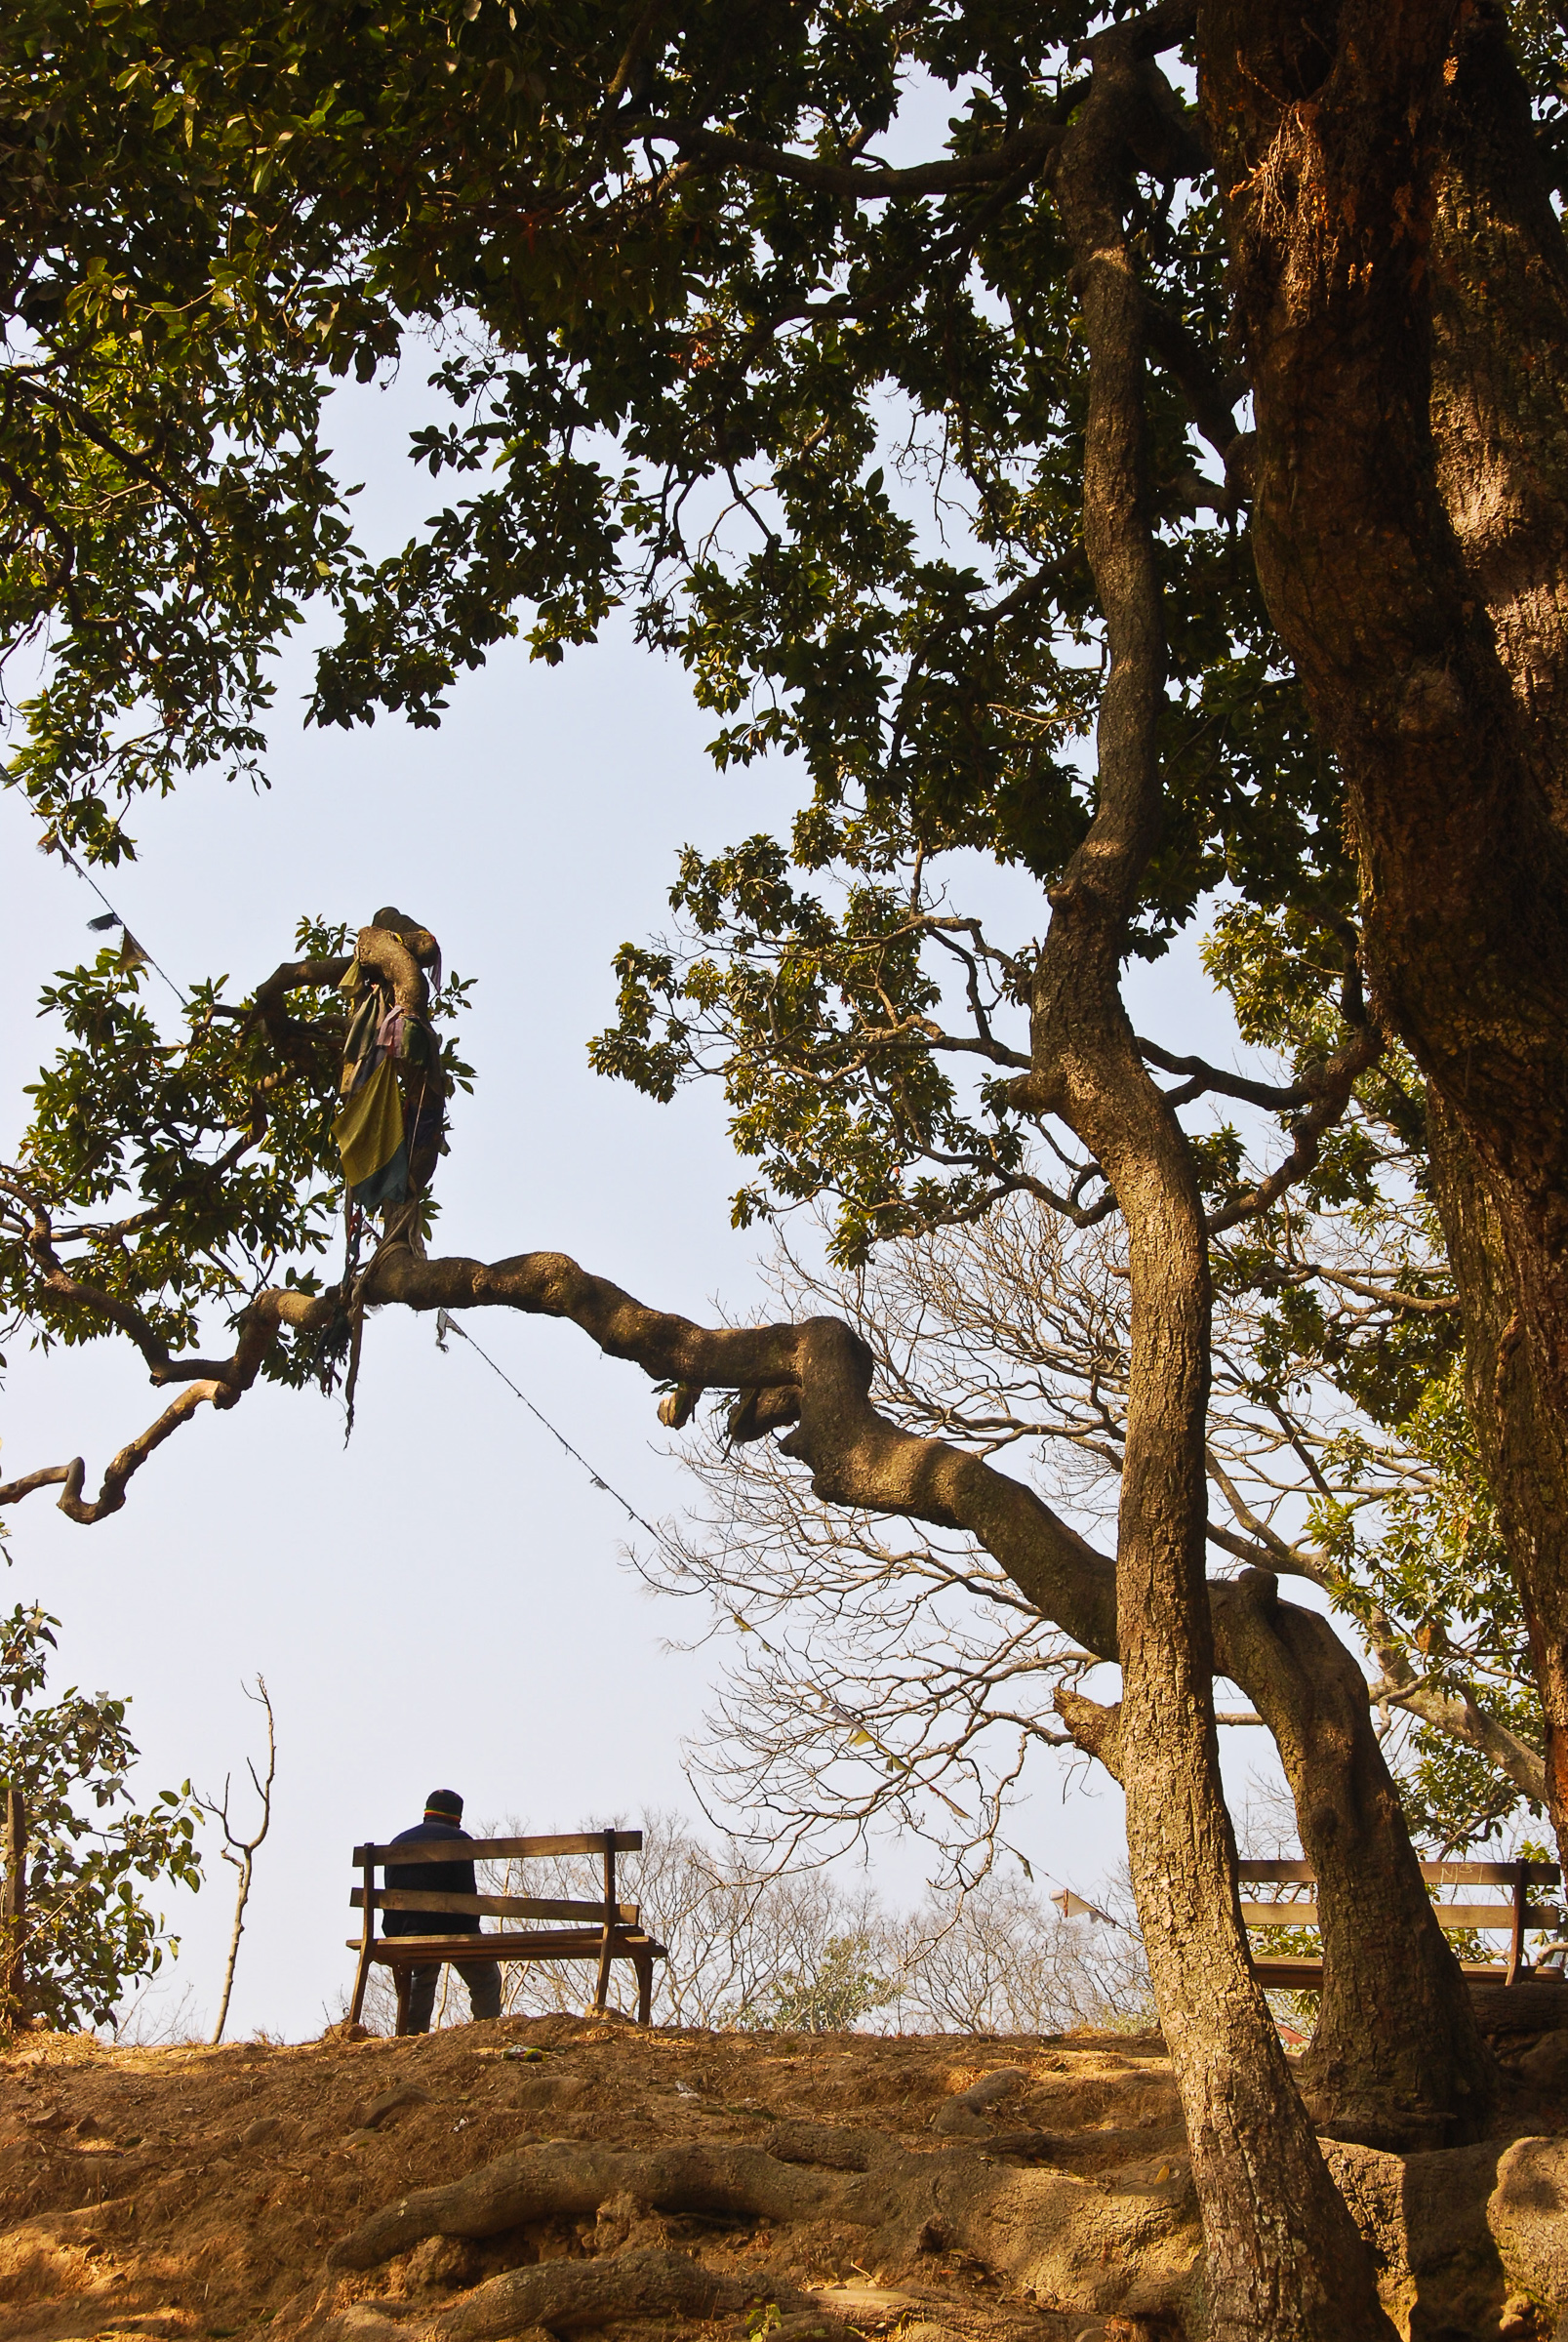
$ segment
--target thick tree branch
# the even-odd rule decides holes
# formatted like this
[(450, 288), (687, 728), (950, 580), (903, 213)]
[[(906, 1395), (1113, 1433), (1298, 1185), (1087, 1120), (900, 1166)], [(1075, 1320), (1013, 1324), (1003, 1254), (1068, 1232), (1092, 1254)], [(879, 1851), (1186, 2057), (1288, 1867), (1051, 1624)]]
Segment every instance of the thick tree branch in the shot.
[(1164, 1071), (1191, 1077), (1181, 1089), (1165, 1093), (1167, 1103), (1173, 1106), (1188, 1102), (1210, 1091), (1271, 1110), (1284, 1111), (1309, 1104), (1314, 1092), (1306, 1082), (1282, 1085), (1261, 1082), (1222, 1070), (1195, 1056), (1179, 1056), (1139, 1035), (1135, 1046), (1147, 1062)]
[(942, 194), (1027, 179), (1042, 170), (1065, 135), (1059, 122), (1034, 120), (986, 153), (942, 159), (901, 169), (847, 166), (794, 153), (730, 133), (706, 129), (677, 118), (654, 117), (638, 123), (637, 137), (672, 143), (681, 156), (713, 169), (737, 168), (765, 174), (822, 192), (864, 202)]
[(1403, 1709), (1443, 1734), (1474, 1750), (1499, 1768), (1527, 1798), (1543, 1808), (1548, 1803), (1548, 1786), (1543, 1754), (1482, 1709), (1467, 1686), (1456, 1690), (1416, 1679), (1402, 1653), (1396, 1653), (1393, 1669), (1385, 1660), (1386, 1679), (1370, 1687), (1373, 1703)]
[(1346, 1112), (1356, 1080), (1378, 1061), (1384, 1046), (1383, 1035), (1370, 1022), (1354, 1030), (1346, 1045), (1320, 1067), (1309, 1069), (1302, 1082), (1313, 1102), (1307, 1112), (1292, 1125), (1292, 1147), (1284, 1158), (1247, 1194), (1208, 1215), (1207, 1224), (1211, 1236), (1268, 1210), (1291, 1186), (1310, 1173), (1319, 1159), (1324, 1137)]
[[(1383, 1673), (1383, 1680), (1369, 1687), (1368, 1698), (1374, 1705), (1398, 1706), (1495, 1763), (1526, 1797), (1541, 1805), (1548, 1801), (1548, 1781), (1544, 1754), (1481, 1709), (1470, 1687), (1438, 1685), (1418, 1679), (1396, 1629), (1381, 1605), (1372, 1601), (1360, 1615), (1367, 1641)], [(1337, 1601), (1346, 1592), (1339, 1572), (1320, 1552), (1288, 1542), (1252, 1509), (1212, 1452), (1208, 1466), (1249, 1537), (1241, 1538), (1211, 1524), (1210, 1541), (1262, 1568), (1305, 1577)]]

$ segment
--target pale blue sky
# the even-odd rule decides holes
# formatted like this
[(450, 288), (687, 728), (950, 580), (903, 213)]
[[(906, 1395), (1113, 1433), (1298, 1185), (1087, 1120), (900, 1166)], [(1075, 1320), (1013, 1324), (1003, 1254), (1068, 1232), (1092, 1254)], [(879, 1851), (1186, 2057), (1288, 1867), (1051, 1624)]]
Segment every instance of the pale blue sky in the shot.
[[(261, 1855), (230, 2030), (309, 2035), (345, 1982), (349, 1846), (405, 1825), (436, 1784), (462, 1789), (474, 1817), (515, 1811), (551, 1830), (662, 1803), (697, 1813), (681, 1770), (682, 1738), (697, 1732), (717, 1652), (672, 1655), (662, 1642), (691, 1624), (678, 1606), (652, 1601), (618, 1556), (627, 1524), (467, 1349), (438, 1353), (431, 1325), (387, 1314), (368, 1325), (355, 1438), (345, 1451), (339, 1408), (316, 1397), (259, 1388), (231, 1414), (204, 1414), (143, 1471), (121, 1515), (84, 1531), (37, 1496), (14, 1512), (7, 1599), (38, 1597), (64, 1620), (58, 1679), (131, 1694), (146, 1791), (188, 1775), (209, 1791), (258, 1744), (239, 1681), (264, 1672), (277, 1707), (280, 1752), (275, 1833)], [(662, 926), (674, 850), (786, 822), (797, 783), (791, 765), (718, 778), (702, 752), (708, 730), (677, 668), (638, 651), (622, 626), (551, 671), (510, 647), (461, 687), (440, 732), (305, 733), (297, 721), (303, 659), (288, 661), (262, 796), (202, 779), (132, 817), (142, 859), (103, 881), (133, 928), (178, 982), (227, 970), (235, 997), (288, 953), (302, 910), (359, 922), (389, 900), (434, 928), (451, 968), (479, 979), (464, 1042), (480, 1086), (456, 1104), (437, 1248), (490, 1257), (539, 1247), (565, 1249), (651, 1302), (694, 1314), (744, 1312), (754, 1297), (753, 1239), (730, 1232), (726, 1198), (737, 1180), (716, 1094), (701, 1090), (665, 1110), (589, 1073), (583, 1044), (613, 1012), (612, 950)], [(603, 1360), (574, 1328), (493, 1313), (474, 1331), (566, 1433), (651, 1518), (678, 1511), (686, 1494), (639, 1373)], [(158, 1405), (128, 1350), (101, 1345), (89, 1353), (13, 1354), (5, 1409), (5, 1475), (85, 1452), (91, 1474)], [(14, 877), (0, 1077), (9, 1133), (47, 1036), (29, 1013), (49, 973), (88, 955), (95, 898), (56, 861), (37, 858), (22, 806), (0, 797), (0, 841)], [(1122, 1853), (1116, 1796), (1042, 1759), (1015, 1838), (1044, 1870), (1090, 1891)], [(342, 402), (345, 476), (370, 479), (374, 535), (383, 541), (433, 500), (397, 467), (401, 434), (420, 402), (417, 377), (391, 393), (352, 392)], [(1228, 1051), (1227, 1028), (1188, 956), (1135, 975), (1141, 1019), (1184, 1045)], [(175, 1983), (214, 2005), (229, 1919), (228, 1885), (216, 1872), (201, 1899), (170, 1898), (186, 1938)], [(907, 1842), (879, 1854), (875, 1875), (896, 1901), (920, 1893), (920, 1851)], [(1020, 883), (997, 877), (985, 889), (1001, 905)]]

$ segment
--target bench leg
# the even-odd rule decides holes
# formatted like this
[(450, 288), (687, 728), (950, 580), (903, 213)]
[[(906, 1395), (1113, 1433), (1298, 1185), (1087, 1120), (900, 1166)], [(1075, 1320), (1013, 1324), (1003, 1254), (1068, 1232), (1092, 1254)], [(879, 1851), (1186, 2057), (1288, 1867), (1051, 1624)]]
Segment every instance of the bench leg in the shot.
[(606, 2012), (614, 1946), (610, 1931), (606, 1929), (603, 1945), (601, 1950), (595, 1995), (593, 2006), (596, 2014), (602, 2014)]
[(359, 1957), (347, 2023), (351, 2026), (359, 2025), (361, 2019), (371, 1962), (371, 1948), (368, 1941)]
[(396, 1994), (396, 2035), (402, 2038), (407, 2032), (408, 2007), (411, 1986), (411, 1971), (407, 1965), (399, 1963), (393, 1970)]
[(653, 1962), (651, 1953), (637, 1956), (634, 1962), (638, 1981), (638, 2007), (637, 2022), (640, 2027), (646, 2029), (651, 2024), (651, 2007), (653, 1973)]

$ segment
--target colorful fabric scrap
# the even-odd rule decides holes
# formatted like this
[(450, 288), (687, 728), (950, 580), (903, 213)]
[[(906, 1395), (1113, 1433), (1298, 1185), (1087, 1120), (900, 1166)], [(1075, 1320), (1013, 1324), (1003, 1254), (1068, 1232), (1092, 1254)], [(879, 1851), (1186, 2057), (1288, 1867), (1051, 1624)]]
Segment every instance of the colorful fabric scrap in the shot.
[[(426, 1181), (439, 1147), (444, 1118), (444, 1090), (438, 1047), (423, 1016), (393, 1001), (387, 981), (355, 957), (340, 987), (350, 1004), (341, 1086), (342, 1104), (333, 1126), (350, 1200), (364, 1212), (375, 1212), (407, 1203), (418, 1180)], [(431, 939), (423, 936), (422, 957), (439, 953)]]
[(333, 1126), (342, 1164), (345, 1181), (355, 1203), (367, 1212), (406, 1200), (408, 1189), (408, 1155), (403, 1100), (394, 1059), (385, 1055), (344, 1104)]

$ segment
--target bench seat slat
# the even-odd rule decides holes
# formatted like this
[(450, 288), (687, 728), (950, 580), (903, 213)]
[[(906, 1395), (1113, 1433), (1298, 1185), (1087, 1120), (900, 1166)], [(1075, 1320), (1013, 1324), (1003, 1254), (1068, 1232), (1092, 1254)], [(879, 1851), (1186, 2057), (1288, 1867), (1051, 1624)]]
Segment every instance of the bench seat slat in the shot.
[[(485, 1861), (580, 1854), (602, 1854), (606, 1845), (606, 1832), (472, 1840), (464, 1844), (449, 1839), (360, 1845), (353, 1849), (352, 1860), (354, 1867), (416, 1864), (427, 1862)], [(644, 1842), (641, 1831), (620, 1831), (613, 1834), (616, 1853), (641, 1851)]]
[[(484, 1917), (579, 1920), (603, 1923), (605, 1904), (588, 1900), (489, 1895), (397, 1888), (373, 1890), (372, 1910), (468, 1914)], [(640, 1917), (639, 1905), (616, 1904), (617, 1921), (635, 1926)], [(356, 1887), (350, 1892), (350, 1908), (364, 1909), (364, 1888)]]
[[(532, 1933), (513, 1931), (454, 1936), (410, 1936), (377, 1939), (369, 1949), (372, 1960), (390, 1965), (401, 1961), (461, 1963), (476, 1959), (527, 1960), (558, 1958), (598, 1959), (604, 1948), (604, 1932), (560, 1929)], [(640, 1929), (619, 1929), (611, 1933), (611, 1958), (629, 1958), (646, 1953), (660, 1958), (667, 1956), (664, 1948)], [(346, 1948), (357, 1952), (363, 1948), (359, 1939), (346, 1939)]]
[[(1422, 1878), (1430, 1885), (1488, 1885), (1513, 1887), (1522, 1871), (1526, 1886), (1559, 1886), (1562, 1875), (1558, 1865), (1548, 1862), (1509, 1864), (1444, 1861), (1421, 1863)], [(1241, 1860), (1236, 1869), (1242, 1882), (1315, 1881), (1315, 1873), (1310, 1864), (1299, 1859)]]
[[(1441, 1925), (1448, 1930), (1472, 1928), (1495, 1931), (1512, 1931), (1515, 1913), (1512, 1904), (1436, 1904), (1432, 1906)], [(1244, 1900), (1240, 1905), (1242, 1918), (1249, 1927), (1319, 1925), (1318, 1906), (1314, 1898), (1291, 1902), (1262, 1903)], [(1553, 1909), (1526, 1904), (1522, 1924), (1529, 1930), (1544, 1929), (1557, 1924)]]
[[(1324, 1971), (1322, 1961), (1305, 1958), (1256, 1957), (1252, 1963), (1258, 1981), (1266, 1990), (1316, 1990), (1322, 1987)], [(1508, 1974), (1508, 1966), (1501, 1964), (1461, 1962), (1462, 1972), (1469, 1982), (1505, 1985)]]

